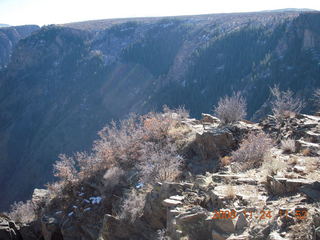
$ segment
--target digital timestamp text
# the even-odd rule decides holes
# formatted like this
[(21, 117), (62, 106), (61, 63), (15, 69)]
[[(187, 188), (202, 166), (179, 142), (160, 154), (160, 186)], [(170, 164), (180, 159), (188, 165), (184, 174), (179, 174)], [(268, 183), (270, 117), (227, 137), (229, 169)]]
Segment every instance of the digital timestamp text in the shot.
[(307, 219), (308, 215), (308, 211), (305, 209), (297, 209), (293, 211), (279, 209), (278, 211), (264, 210), (254, 210), (256, 211), (245, 210), (238, 212), (234, 210), (214, 210), (213, 213), (212, 219), (234, 219), (241, 213), (243, 213), (244, 217), (248, 219), (254, 219), (254, 218), (259, 220), (270, 219), (274, 217), (282, 217), (289, 218), (289, 216), (297, 219), (302, 220)]

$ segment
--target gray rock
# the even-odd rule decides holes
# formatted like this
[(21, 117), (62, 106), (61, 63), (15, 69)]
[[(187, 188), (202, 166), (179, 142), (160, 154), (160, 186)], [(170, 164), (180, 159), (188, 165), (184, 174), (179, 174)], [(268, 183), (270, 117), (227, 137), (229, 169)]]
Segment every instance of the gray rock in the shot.
[(170, 199), (165, 199), (164, 201), (163, 199), (162, 205), (166, 207), (174, 207), (178, 205), (181, 205), (182, 203), (181, 201)]
[(23, 239), (19, 231), (20, 229), (10, 218), (4, 215), (0, 214), (0, 239), (3, 240), (23, 240)]
[(224, 233), (221, 233), (213, 229), (212, 232), (212, 240), (224, 240), (228, 239), (228, 235)]
[(236, 226), (235, 224), (236, 231), (240, 231), (245, 229), (244, 228), (248, 226), (248, 222), (246, 218), (243, 213), (239, 213), (237, 219)]

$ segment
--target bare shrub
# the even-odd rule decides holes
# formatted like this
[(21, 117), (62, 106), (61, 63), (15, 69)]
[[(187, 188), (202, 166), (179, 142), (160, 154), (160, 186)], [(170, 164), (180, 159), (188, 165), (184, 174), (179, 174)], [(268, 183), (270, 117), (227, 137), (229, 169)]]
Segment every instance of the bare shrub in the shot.
[(252, 132), (241, 142), (239, 149), (232, 153), (232, 160), (236, 164), (232, 167), (236, 170), (246, 170), (258, 167), (262, 165), (264, 155), (269, 152), (272, 146), (272, 140), (265, 133), (261, 132), (257, 134)]
[(136, 165), (140, 161), (141, 155), (141, 149), (143, 149), (145, 144), (151, 142), (155, 143), (162, 146), (169, 136), (169, 130), (182, 119), (187, 116), (187, 113), (181, 109), (176, 112), (165, 107), (164, 113), (150, 113), (142, 116), (130, 115), (128, 119), (122, 120), (119, 124), (113, 123), (109, 126), (106, 127), (99, 132), (100, 140), (96, 141), (94, 146), (94, 150), (96, 154), (96, 157), (102, 160), (104, 168), (109, 168), (115, 165), (119, 165), (124, 170), (130, 169)]
[(49, 191), (48, 196), (47, 202), (48, 201), (61, 194), (62, 191), (64, 186), (63, 182), (59, 181), (61, 182), (56, 182), (48, 183), (45, 185), (48, 191)]
[(305, 156), (312, 156), (312, 150), (309, 148), (305, 148), (301, 150), (302, 155)]
[(319, 111), (320, 109), (320, 88), (319, 88), (315, 90), (313, 95), (314, 99), (314, 101)]
[(226, 193), (225, 194), (227, 199), (234, 199), (236, 197), (236, 193), (235, 186), (234, 186), (230, 184), (229, 183), (226, 187), (226, 191), (225, 189)]
[(287, 164), (281, 159), (277, 159), (271, 156), (270, 152), (264, 155), (264, 161), (262, 166), (262, 170), (264, 170), (266, 176), (269, 175), (274, 176), (278, 174), (279, 172), (283, 171), (287, 168)]
[(26, 203), (22, 202), (15, 203), (10, 207), (10, 211), (8, 214), (9, 217), (16, 222), (23, 223), (29, 223), (35, 220), (36, 217), (36, 213), (34, 204), (29, 200), (30, 201), (24, 202)]
[(62, 154), (58, 156), (60, 160), (55, 163), (54, 166), (54, 176), (65, 182), (71, 183), (76, 181), (77, 179), (77, 171), (75, 167), (75, 162), (73, 158), (71, 157), (67, 157), (66, 155)]
[[(182, 108), (176, 112), (165, 107), (164, 113), (150, 113), (142, 116), (132, 115), (127, 119), (120, 121), (119, 125), (114, 123), (110, 126), (105, 127), (99, 134), (101, 139), (95, 142), (94, 149), (96, 156), (103, 161), (103, 168), (107, 169), (112, 167), (117, 166), (126, 171), (144, 163), (149, 160), (145, 156), (152, 156), (152, 158), (149, 165), (156, 167), (166, 166), (171, 163), (174, 168), (177, 162), (176, 152), (175, 148), (175, 144), (170, 134), (170, 129), (174, 128), (183, 119), (189, 115)], [(164, 159), (162, 165), (156, 164), (154, 160), (156, 156), (160, 159)], [(168, 158), (164, 157), (168, 153), (173, 160), (168, 161)], [(173, 146), (171, 150), (167, 145)]]
[(298, 97), (295, 97), (293, 92), (290, 90), (284, 91), (280, 91), (279, 87), (277, 86), (272, 87), (274, 88), (270, 88), (271, 93), (273, 97), (273, 100), (271, 101), (272, 111), (274, 115), (278, 118), (282, 118), (287, 116), (292, 113), (300, 113), (304, 106), (304, 104), (303, 100)]
[(135, 189), (131, 189), (129, 193), (125, 196), (123, 202), (121, 206), (121, 210), (119, 216), (119, 218), (125, 221), (128, 221), (132, 223), (139, 217), (142, 215), (145, 204), (145, 199), (146, 197), (144, 193), (140, 193), (136, 190)]
[(104, 178), (105, 182), (104, 185), (107, 187), (113, 188), (114, 186), (118, 185), (120, 181), (124, 174), (124, 171), (118, 167), (113, 167), (109, 169), (108, 169), (103, 178)]
[(103, 163), (102, 159), (97, 156), (93, 154), (89, 154), (85, 152), (77, 152), (74, 156), (74, 160), (77, 166), (78, 169), (79, 167), (79, 174), (78, 174), (80, 178), (84, 178), (93, 174), (101, 169)]
[[(152, 184), (158, 181), (174, 180), (180, 173), (180, 168), (183, 162), (176, 149), (176, 138), (180, 138), (172, 129), (182, 126), (181, 121), (188, 116), (188, 113), (182, 108), (175, 110), (164, 107), (164, 113), (156, 113), (152, 112), (141, 116), (132, 113), (128, 118), (118, 122), (113, 122), (109, 125), (103, 128), (99, 133), (100, 139), (94, 142), (93, 151), (89, 154), (82, 152), (69, 157), (61, 155), (59, 160), (54, 165), (54, 175), (60, 179), (60, 184), (51, 187), (59, 191), (67, 186), (73, 186), (78, 182), (87, 179), (91, 181), (100, 180), (104, 174), (104, 181), (105, 186), (112, 187), (117, 185), (121, 177), (124, 173), (129, 171), (135, 173), (135, 176), (141, 176), (144, 185)], [(139, 179), (135, 177), (134, 180), (130, 179), (131, 183)], [(75, 190), (70, 188), (69, 190)]]
[(171, 109), (165, 105), (164, 104), (163, 109), (164, 114), (171, 115), (171, 118), (173, 118), (177, 120), (181, 120), (185, 119), (189, 117), (189, 111), (188, 111), (183, 107), (179, 107), (175, 109)]
[(177, 154), (175, 146), (168, 143), (163, 146), (158, 145), (153, 143), (145, 144), (145, 148), (141, 150), (142, 156), (142, 161), (139, 166), (141, 178), (140, 177), (141, 182), (148, 184), (149, 183), (151, 184), (156, 182), (171, 181), (175, 180), (179, 176), (181, 172), (181, 167), (183, 163), (183, 158)]
[(292, 153), (296, 152), (296, 147), (295, 140), (291, 139), (285, 139), (287, 140), (282, 140), (281, 143), (281, 149), (282, 149), (284, 153)]
[(242, 96), (240, 92), (233, 93), (232, 97), (226, 96), (224, 97), (219, 100), (218, 104), (214, 109), (214, 111), (217, 116), (221, 121), (224, 125), (225, 124), (233, 123), (246, 117), (246, 101), (244, 97)]

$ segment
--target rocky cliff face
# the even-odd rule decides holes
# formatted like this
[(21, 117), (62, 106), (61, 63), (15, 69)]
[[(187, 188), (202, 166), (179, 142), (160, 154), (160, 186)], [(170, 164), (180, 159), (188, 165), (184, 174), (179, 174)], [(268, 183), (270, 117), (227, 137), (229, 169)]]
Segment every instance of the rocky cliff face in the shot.
[(0, 32), (0, 69), (1, 69), (6, 66), (9, 62), (13, 49), (20, 39), (22, 39), (28, 36), (35, 31), (39, 29), (39, 27), (35, 25), (28, 25), (24, 26), (20, 26), (14, 27), (5, 26), (1, 27)]
[[(95, 21), (58, 26), (47, 26), (28, 37), (21, 40), (15, 45), (6, 39), (0, 46), (15, 46), (3, 52), (2, 64), (7, 66), (0, 71), (0, 150), (0, 182), (4, 183), (2, 189), (5, 194), (0, 197), (0, 208), (6, 208), (12, 201), (26, 198), (35, 186), (39, 187), (51, 179), (52, 164), (60, 153), (70, 153), (89, 148), (90, 144), (96, 137), (96, 133), (106, 123), (114, 119), (122, 118), (130, 112), (144, 113), (152, 109), (157, 110), (164, 104), (174, 107), (184, 104), (194, 117), (210, 110), (219, 97), (234, 90), (242, 90), (247, 98), (249, 114), (252, 116), (268, 98), (269, 86), (277, 83), (282, 88), (289, 88), (308, 98), (312, 89), (320, 86), (318, 79), (320, 68), (319, 22), (320, 14), (316, 12), (282, 12), (276, 13), (224, 14), (183, 17)], [(25, 32), (19, 34), (26, 36)]]

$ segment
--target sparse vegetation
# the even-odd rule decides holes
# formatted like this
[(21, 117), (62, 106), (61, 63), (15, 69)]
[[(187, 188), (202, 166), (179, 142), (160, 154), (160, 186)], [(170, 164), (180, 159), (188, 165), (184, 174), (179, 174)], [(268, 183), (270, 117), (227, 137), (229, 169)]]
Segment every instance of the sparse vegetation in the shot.
[(109, 169), (108, 169), (103, 177), (105, 181), (104, 185), (109, 188), (113, 188), (114, 186), (118, 185), (122, 177), (124, 176), (125, 172), (121, 169), (118, 167), (113, 167)]
[(244, 139), (240, 145), (239, 149), (232, 153), (233, 169), (241, 171), (261, 166), (263, 161), (263, 157), (269, 152), (272, 146), (272, 141), (270, 137), (261, 131), (260, 133), (249, 133), (246, 139)]
[(287, 167), (287, 165), (283, 160), (272, 157), (270, 153), (268, 153), (264, 155), (264, 161), (262, 167), (262, 168), (265, 172), (265, 178), (267, 174), (268, 175), (274, 176), (278, 174), (279, 172), (284, 171)]
[(229, 183), (226, 187), (226, 191), (225, 195), (226, 193), (226, 198), (229, 199), (234, 199), (236, 197), (236, 193), (235, 186), (234, 186), (230, 184)]
[(305, 148), (301, 150), (302, 155), (305, 156), (311, 156), (312, 154), (312, 150), (309, 148)]
[(292, 239), (295, 240), (313, 240), (313, 230), (310, 226), (314, 225), (312, 224), (312, 220), (309, 218), (308, 218), (295, 224), (291, 226), (292, 232)]
[(320, 110), (320, 88), (319, 88), (315, 90), (313, 95), (315, 104), (316, 104), (317, 110)]
[(229, 156), (225, 156), (221, 158), (220, 159), (220, 163), (222, 167), (229, 165), (230, 165), (232, 158)]
[(142, 161), (139, 167), (141, 176), (140, 178), (141, 182), (146, 183), (151, 183), (167, 181), (172, 181), (177, 178), (181, 172), (180, 170), (183, 162), (183, 158), (177, 154), (176, 148), (168, 143), (163, 146), (159, 146), (155, 144), (149, 143), (141, 152), (142, 156), (141, 157)]
[(75, 167), (75, 162), (73, 158), (72, 157), (68, 157), (65, 155), (62, 154), (58, 156), (60, 160), (55, 163), (54, 166), (54, 176), (57, 177), (66, 183), (71, 183), (77, 180), (77, 171)]
[(145, 195), (144, 193), (140, 193), (136, 190), (132, 188), (128, 194), (124, 196), (122, 205), (121, 206), (121, 210), (119, 216), (119, 218), (125, 221), (128, 221), (132, 223), (139, 217), (140, 217), (143, 212), (143, 209), (145, 205)]
[[(127, 187), (132, 187), (138, 184), (145, 187), (153, 184), (157, 182), (172, 181), (179, 177), (183, 163), (183, 159), (178, 153), (176, 144), (184, 135), (179, 135), (176, 131), (171, 129), (181, 128), (181, 120), (187, 117), (188, 113), (183, 109), (171, 110), (165, 107), (163, 113), (151, 113), (141, 116), (132, 114), (127, 119), (120, 121), (118, 125), (114, 122), (110, 125), (102, 129), (99, 133), (100, 138), (94, 144), (92, 153), (77, 153), (70, 157), (64, 155), (60, 155), (60, 159), (54, 165), (54, 175), (59, 178), (59, 182), (47, 186), (52, 191), (68, 193), (71, 197), (75, 194), (75, 190), (80, 183), (92, 186), (97, 184), (102, 186), (97, 188), (102, 194), (102, 191), (112, 191), (121, 183)], [(144, 195), (133, 189), (124, 197), (121, 212), (121, 219), (129, 219), (131, 222), (138, 218), (144, 203)]]
[(273, 100), (271, 101), (272, 111), (275, 116), (279, 119), (289, 116), (293, 113), (300, 113), (304, 106), (304, 103), (302, 99), (293, 95), (295, 94), (290, 90), (284, 91), (280, 91), (279, 87), (277, 86), (272, 87), (274, 88), (270, 88), (271, 93), (273, 97)]
[(285, 139), (287, 140), (282, 140), (281, 143), (281, 149), (282, 149), (284, 153), (295, 153), (296, 151), (296, 147), (295, 140), (291, 139)]
[(240, 92), (233, 93), (232, 97), (227, 96), (219, 100), (218, 104), (214, 109), (214, 111), (217, 116), (221, 121), (223, 124), (227, 124), (236, 122), (237, 121), (245, 118), (246, 114), (246, 101), (244, 97), (242, 96)]
[[(110, 187), (119, 182), (119, 177), (124, 174), (124, 171), (133, 170), (141, 172), (141, 179), (147, 184), (157, 181), (174, 180), (179, 174), (183, 161), (182, 157), (178, 155), (175, 144), (169, 132), (184, 118), (189, 114), (183, 109), (171, 110), (165, 107), (163, 113), (150, 113), (143, 116), (131, 115), (128, 119), (122, 120), (119, 124), (113, 123), (103, 129), (99, 132), (100, 139), (95, 142), (92, 154), (82, 153), (78, 153), (71, 157), (60, 155), (60, 160), (55, 163), (54, 168), (54, 174), (61, 180), (61, 184), (66, 185), (70, 185), (75, 184), (78, 180), (88, 178), (100, 172), (104, 171), (104, 178)], [(177, 138), (176, 133), (173, 137)]]
[(36, 217), (36, 213), (34, 204), (29, 200), (30, 201), (22, 202), (18, 202), (11, 205), (10, 211), (8, 214), (9, 217), (13, 220), (18, 223), (24, 223), (24, 224), (32, 222)]

